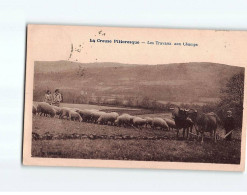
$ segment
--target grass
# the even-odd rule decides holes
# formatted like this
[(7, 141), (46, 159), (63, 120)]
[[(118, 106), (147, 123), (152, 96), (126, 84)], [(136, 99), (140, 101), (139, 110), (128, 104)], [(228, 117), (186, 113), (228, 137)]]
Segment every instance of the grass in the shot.
[[(111, 135), (118, 135), (145, 136), (166, 135), (169, 137), (175, 139), (159, 140), (116, 140), (98, 139), (94, 140), (86, 139), (49, 140), (32, 140), (32, 156), (37, 157), (87, 159), (100, 159), (150, 161), (190, 162), (222, 163), (231, 164), (240, 164), (240, 148), (241, 142), (239, 139), (235, 139), (231, 142), (227, 142), (222, 140), (215, 143), (211, 140), (205, 140), (204, 144), (194, 140), (184, 140), (182, 139), (176, 140), (176, 131), (170, 131), (154, 130), (147, 128), (139, 129), (110, 126), (87, 123), (82, 122), (82, 123), (72, 121), (62, 120), (55, 118), (48, 118), (40, 116), (33, 116), (33, 132), (37, 133), (41, 135), (47, 132), (54, 135), (63, 134), (71, 134), (75, 133), (82, 134)], [(179, 135), (182, 136), (182, 131)]]
[[(233, 141), (229, 142), (221, 140), (216, 143), (209, 139), (204, 140), (206, 141), (202, 145), (199, 141), (193, 140), (185, 140), (181, 139), (182, 133), (180, 130), (180, 139), (176, 140), (176, 132), (172, 130), (171, 131), (153, 130), (149, 128), (138, 129), (94, 124), (82, 122), (83, 123), (65, 120), (61, 120), (57, 118), (49, 118), (38, 116), (33, 116), (33, 132), (42, 135), (48, 132), (53, 135), (57, 135), (61, 134), (68, 135), (74, 134), (115, 135), (146, 136), (167, 136), (171, 139), (163, 140), (116, 140), (98, 139), (94, 140), (86, 139), (46, 140), (32, 140), (32, 156), (36, 157), (65, 158), (100, 159), (125, 160), (165, 161), (176, 162), (200, 162), (215, 163), (240, 164), (241, 131), (235, 131), (233, 135)], [(135, 114), (143, 117), (147, 116), (152, 117), (171, 117), (171, 113), (154, 113), (151, 111), (140, 109), (135, 110), (118, 108), (106, 107), (101, 107), (94, 105), (94, 109), (109, 111), (116, 111), (120, 113), (124, 112), (131, 114)], [(71, 105), (67, 104), (62, 106), (84, 108), (88, 108), (87, 105)], [(219, 127), (218, 132), (222, 137), (224, 134), (224, 130)]]
[(61, 107), (69, 107), (73, 108), (86, 109), (91, 109), (106, 110), (111, 110), (109, 109), (116, 110), (134, 110), (132, 111), (140, 110), (140, 109), (124, 107), (121, 108), (112, 106), (104, 106), (100, 105), (84, 104), (73, 104), (65, 103), (61, 103)]
[(240, 154), (238, 150), (234, 149), (240, 146), (238, 142), (225, 143), (220, 142), (216, 144), (208, 143), (201, 144), (197, 142), (191, 141), (163, 140), (94, 140), (85, 139), (81, 140), (50, 140), (34, 141), (33, 144), (32, 156), (56, 158), (61, 158), (102, 159), (125, 160), (158, 161), (183, 162), (220, 163), (233, 164), (239, 164), (240, 160), (239, 158)]

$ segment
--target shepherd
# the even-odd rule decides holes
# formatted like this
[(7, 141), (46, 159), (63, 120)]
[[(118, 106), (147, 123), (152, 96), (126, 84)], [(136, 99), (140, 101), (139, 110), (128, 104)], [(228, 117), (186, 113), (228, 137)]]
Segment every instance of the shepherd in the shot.
[(56, 89), (54, 94), (53, 95), (53, 105), (54, 105), (59, 107), (60, 105), (61, 100), (62, 102), (62, 96), (60, 92), (59, 93), (59, 89)]
[(51, 90), (47, 90), (44, 98), (44, 102), (45, 102), (51, 105), (52, 103), (52, 95), (50, 91)]
[(232, 115), (232, 111), (228, 110), (230, 111), (227, 111), (227, 117), (226, 117), (224, 122), (224, 126), (226, 133), (225, 138), (227, 141), (231, 141), (232, 139), (232, 133), (235, 127), (235, 124), (234, 119)]

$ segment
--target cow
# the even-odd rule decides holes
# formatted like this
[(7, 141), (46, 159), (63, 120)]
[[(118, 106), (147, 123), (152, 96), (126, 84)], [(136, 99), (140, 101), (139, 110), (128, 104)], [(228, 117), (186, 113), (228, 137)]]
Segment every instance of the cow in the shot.
[(176, 125), (177, 129), (177, 139), (179, 136), (179, 130), (182, 129), (183, 129), (183, 138), (185, 138), (185, 133), (187, 133), (186, 138), (188, 138), (189, 132), (192, 132), (192, 129), (194, 125), (194, 123), (191, 118), (188, 117), (188, 112), (189, 110), (178, 108), (180, 107), (176, 107), (174, 108), (170, 108), (171, 111), (172, 109), (172, 115)]
[(198, 113), (198, 111), (194, 109), (190, 109), (188, 112), (188, 115), (192, 120), (195, 124), (195, 128), (197, 132), (197, 134), (198, 136), (200, 132), (202, 137), (201, 142), (202, 144), (204, 140), (204, 133), (206, 132), (210, 132), (212, 138), (213, 135), (214, 141), (215, 143), (216, 141), (216, 135), (217, 127), (220, 122), (220, 120), (218, 116), (213, 112), (207, 113)]

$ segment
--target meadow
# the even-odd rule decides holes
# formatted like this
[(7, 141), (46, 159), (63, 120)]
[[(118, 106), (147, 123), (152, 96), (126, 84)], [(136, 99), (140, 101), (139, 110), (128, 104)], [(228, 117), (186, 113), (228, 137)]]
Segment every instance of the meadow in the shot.
[[(203, 144), (194, 137), (187, 139), (182, 139), (182, 131), (180, 131), (180, 137), (177, 139), (175, 130), (166, 131), (158, 129), (154, 130), (149, 127), (140, 129), (132, 127), (127, 128), (107, 125), (101, 125), (92, 123), (71, 121), (64, 119), (44, 117), (45, 116), (33, 115), (33, 126), (32, 157), (57, 158), (88, 159), (134, 160), (139, 161), (158, 161), (181, 162), (221, 163), (228, 164), (239, 164), (241, 153), (241, 130), (236, 130), (233, 135), (233, 139), (230, 143), (220, 138), (215, 144), (212, 139), (207, 138)], [(120, 114), (124, 113), (128, 113), (132, 115), (156, 117), (171, 117), (171, 113), (167, 112), (160, 113), (145, 109), (121, 108), (117, 107), (80, 104), (63, 104), (60, 106), (75, 107), (82, 109), (87, 108), (108, 111), (115, 111)], [(220, 126), (217, 131), (222, 138), (225, 133)]]

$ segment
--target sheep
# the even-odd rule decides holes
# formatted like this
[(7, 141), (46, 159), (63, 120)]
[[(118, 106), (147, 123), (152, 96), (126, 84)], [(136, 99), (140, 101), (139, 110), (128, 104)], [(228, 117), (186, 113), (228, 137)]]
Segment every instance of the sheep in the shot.
[(146, 123), (146, 128), (148, 125), (152, 128), (153, 119), (149, 117), (145, 117), (145, 118), (147, 122)]
[(154, 118), (152, 124), (153, 129), (157, 129), (155, 128), (160, 127), (160, 129), (164, 129), (162, 130), (167, 129), (169, 128), (167, 123), (166, 122), (166, 121), (161, 118)]
[(65, 117), (68, 119), (70, 118), (70, 110), (71, 112), (70, 108), (64, 107), (63, 106), (60, 110), (59, 118), (62, 119)]
[(82, 118), (79, 113), (74, 110), (79, 110), (77, 109), (65, 107), (61, 107), (63, 108), (59, 108), (61, 109), (56, 112), (60, 113), (59, 116), (60, 119), (63, 119), (65, 116), (67, 119), (68, 120), (78, 120), (80, 123), (82, 120)]
[(111, 113), (115, 118), (114, 122), (113, 123), (114, 126), (115, 124), (116, 119), (120, 116), (119, 115), (117, 112), (111, 112)]
[(92, 111), (90, 110), (85, 109), (83, 110), (77, 109), (76, 112), (79, 113), (83, 120), (83, 121), (88, 122), (90, 122), (92, 118)]
[(39, 102), (37, 106), (37, 113), (40, 113), (40, 115), (44, 114), (44, 116), (46, 116), (51, 115), (49, 116), (54, 117), (56, 113), (56, 112), (52, 106), (47, 103), (43, 102)]
[(61, 108), (57, 106), (52, 105), (52, 106), (55, 111), (56, 115), (60, 115), (61, 113)]
[(134, 117), (133, 120), (133, 125), (138, 128), (140, 128), (145, 125), (147, 124), (147, 120), (139, 117)]
[(99, 111), (91, 111), (91, 121), (95, 123), (96, 123), (98, 119), (99, 119), (102, 114), (105, 114), (105, 112)]
[[(116, 112), (111, 112), (111, 114), (117, 119), (118, 116), (119, 118), (119, 114)], [(115, 121), (114, 122), (115, 124)]]
[(37, 108), (34, 104), (32, 108), (32, 112), (35, 116), (37, 112)]
[(124, 125), (122, 126), (126, 127), (126, 125), (128, 126), (132, 126), (133, 122), (134, 116), (128, 115), (130, 114), (122, 114), (122, 115), (117, 117), (117, 120), (115, 120), (115, 124), (118, 126)]
[(118, 117), (120, 115), (116, 112), (111, 112), (113, 115)]
[(76, 112), (78, 109), (79, 108), (69, 108), (69, 110)]
[(97, 121), (98, 124), (106, 124), (111, 123), (109, 124), (114, 125), (114, 123), (117, 119), (119, 115), (117, 114), (119, 113), (113, 112), (109, 113), (105, 113), (101, 115)]
[(166, 118), (164, 118), (164, 119), (169, 127), (169, 131), (172, 127), (172, 129), (175, 128), (176, 129), (177, 128), (174, 120)]
[[(78, 108), (74, 108), (66, 107), (62, 107), (62, 108), (70, 110), (74, 111), (74, 112), (78, 110)], [(53, 107), (59, 108), (60, 107), (58, 107), (54, 105)], [(60, 109), (61, 109), (61, 108), (60, 108)]]
[(95, 109), (87, 109), (91, 111), (99, 112), (99, 110)]
[(69, 113), (69, 120), (74, 120), (74, 121), (78, 120), (80, 123), (82, 120), (82, 119), (80, 115), (80, 114), (72, 110), (70, 110)]

